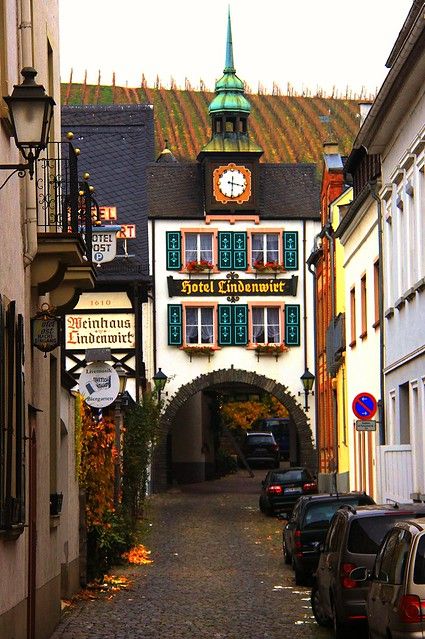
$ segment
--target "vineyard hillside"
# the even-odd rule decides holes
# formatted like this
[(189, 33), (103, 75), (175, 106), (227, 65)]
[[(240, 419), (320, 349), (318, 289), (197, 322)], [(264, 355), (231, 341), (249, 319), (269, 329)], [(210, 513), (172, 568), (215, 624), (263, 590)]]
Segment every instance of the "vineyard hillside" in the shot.
[[(316, 96), (312, 97), (285, 95), (247, 94), (252, 106), (249, 122), (251, 136), (265, 150), (261, 161), (274, 163), (285, 162), (321, 162), (323, 142), (336, 141), (342, 154), (348, 154), (359, 127), (359, 108), (357, 100)], [(62, 105), (97, 104), (152, 104), (154, 108), (156, 147), (158, 153), (164, 148), (165, 140), (177, 159), (193, 161), (203, 146), (210, 139), (210, 122), (208, 114), (208, 106), (214, 96), (213, 92), (167, 88), (135, 88), (70, 83), (62, 85)]]

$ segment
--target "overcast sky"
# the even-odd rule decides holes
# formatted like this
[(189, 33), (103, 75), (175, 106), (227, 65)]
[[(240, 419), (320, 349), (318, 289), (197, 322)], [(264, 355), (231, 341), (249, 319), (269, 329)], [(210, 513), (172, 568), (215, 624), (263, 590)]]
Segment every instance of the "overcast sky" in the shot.
[(348, 86), (357, 94), (364, 85), (368, 92), (374, 92), (381, 84), (387, 72), (385, 63), (413, 0), (230, 0), (164, 0), (59, 0), (61, 33), (61, 75), (63, 83), (67, 81), (73, 68), (73, 81), (82, 81), (86, 69), (88, 83), (97, 83), (99, 69), (102, 84), (111, 84), (114, 70), (117, 84), (139, 87), (143, 73), (151, 86), (158, 75), (165, 86), (169, 86), (171, 76), (179, 86), (183, 86), (186, 76), (196, 88), (201, 77), (207, 87), (213, 88), (215, 80), (221, 76), (225, 55), (227, 9), (230, 3), (235, 65), (239, 76), (256, 92), (259, 82), (270, 91), (275, 81), (284, 91), (289, 83), (299, 91), (306, 87), (314, 91), (318, 86), (330, 92), (335, 85), (342, 92)]

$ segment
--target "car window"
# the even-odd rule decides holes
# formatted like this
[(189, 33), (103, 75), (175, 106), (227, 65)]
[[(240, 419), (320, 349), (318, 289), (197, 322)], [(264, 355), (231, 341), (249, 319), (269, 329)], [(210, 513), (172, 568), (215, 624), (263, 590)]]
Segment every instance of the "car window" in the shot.
[(264, 434), (266, 435), (253, 435), (248, 437), (247, 440), (248, 443), (256, 445), (259, 444), (266, 443), (268, 444), (272, 442), (272, 436), (270, 435)]
[(343, 516), (334, 516), (331, 523), (330, 529), (329, 529), (325, 544), (325, 549), (330, 552), (334, 552), (338, 549), (342, 539), (344, 532), (345, 526), (345, 522)]
[(395, 522), (401, 519), (401, 516), (395, 516), (384, 514), (379, 516), (361, 517), (352, 520), (348, 537), (347, 548), (349, 552), (354, 553), (376, 555), (380, 544), (385, 535), (393, 526)]
[(379, 569), (377, 576), (377, 580), (396, 585), (402, 584), (410, 545), (411, 534), (405, 530), (396, 528), (389, 533), (382, 556)]
[(298, 469), (300, 470), (291, 470), (279, 473), (278, 474), (282, 482), (305, 481), (307, 477), (306, 471)]
[(307, 507), (304, 519), (303, 526), (305, 528), (319, 528), (328, 527), (331, 520), (334, 514), (343, 503), (350, 503), (357, 506), (357, 499), (352, 499), (354, 500), (337, 501), (310, 503)]
[(425, 584), (425, 535), (422, 535), (419, 540), (417, 547), (414, 568), (414, 574), (413, 579), (414, 583), (419, 584)]
[(372, 573), (373, 575), (373, 579), (378, 580), (381, 572), (381, 566), (382, 562), (385, 552), (386, 546), (390, 532), (385, 535), (385, 536), (377, 553)]

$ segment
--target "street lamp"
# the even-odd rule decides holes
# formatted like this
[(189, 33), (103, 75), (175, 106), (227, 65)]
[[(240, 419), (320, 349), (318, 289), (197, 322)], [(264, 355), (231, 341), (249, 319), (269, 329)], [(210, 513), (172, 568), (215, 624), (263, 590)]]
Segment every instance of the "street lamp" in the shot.
[(155, 389), (157, 393), (158, 398), (158, 402), (160, 402), (161, 397), (161, 393), (164, 389), (165, 386), (168, 379), (168, 377), (163, 373), (161, 368), (159, 368), (155, 375), (154, 374), (153, 378)]
[(119, 378), (119, 392), (115, 402), (115, 443), (116, 455), (114, 473), (114, 508), (117, 509), (119, 505), (119, 499), (121, 483), (121, 435), (123, 423), (122, 401), (124, 392), (125, 392), (127, 380), (127, 372), (121, 362), (117, 362), (114, 368)]
[(52, 97), (47, 95), (43, 86), (36, 83), (34, 79), (38, 72), (33, 67), (25, 67), (21, 72), (24, 78), (21, 84), (14, 86), (11, 96), (5, 96), (4, 99), (8, 107), (13, 136), (16, 145), (26, 160), (28, 164), (12, 164), (0, 165), (0, 169), (13, 169), (12, 173), (0, 187), (1, 189), (16, 171), (23, 178), (27, 169), (32, 180), (34, 173), (34, 164), (40, 153), (47, 146), (55, 102)]
[(308, 396), (310, 393), (314, 394), (312, 389), (315, 381), (315, 376), (310, 372), (307, 367), (300, 379), (303, 385), (305, 397), (305, 406), (304, 406), (306, 413), (309, 409), (308, 402)]

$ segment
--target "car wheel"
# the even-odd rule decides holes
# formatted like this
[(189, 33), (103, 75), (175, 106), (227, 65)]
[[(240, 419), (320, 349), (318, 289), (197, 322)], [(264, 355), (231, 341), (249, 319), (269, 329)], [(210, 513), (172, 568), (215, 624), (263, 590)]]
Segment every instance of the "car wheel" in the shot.
[(292, 559), (291, 554), (288, 552), (287, 547), (285, 542), (283, 542), (283, 546), (282, 551), (283, 549), (283, 555), (284, 563), (287, 565), (291, 565)]
[(349, 629), (347, 625), (341, 622), (339, 618), (336, 610), (334, 601), (331, 602), (332, 608), (332, 619), (334, 631), (334, 635), (335, 639), (347, 639), (348, 636), (350, 636)]
[(311, 603), (313, 614), (318, 625), (325, 627), (332, 627), (332, 621), (324, 612), (320, 596), (319, 590), (317, 584), (313, 584), (311, 595)]

